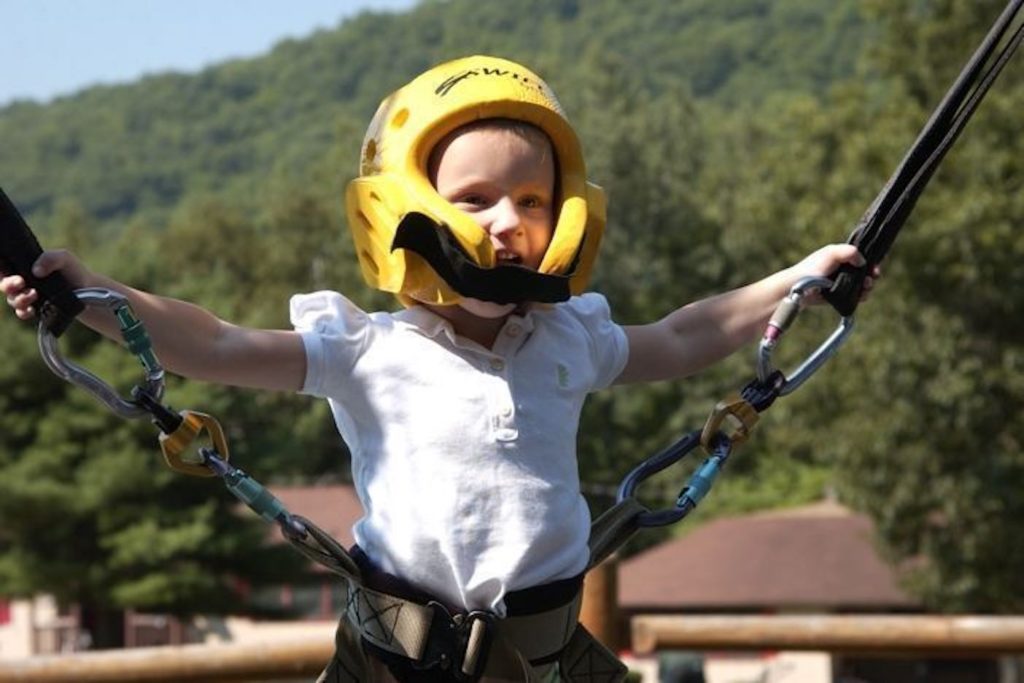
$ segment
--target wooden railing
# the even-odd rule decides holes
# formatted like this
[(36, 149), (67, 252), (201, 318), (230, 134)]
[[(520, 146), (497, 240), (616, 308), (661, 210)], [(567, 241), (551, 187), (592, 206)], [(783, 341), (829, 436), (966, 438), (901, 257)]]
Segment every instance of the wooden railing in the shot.
[(225, 683), (249, 681), (314, 680), (333, 654), (333, 638), (328, 628), (322, 635), (267, 644), (189, 645), (139, 648), (36, 657), (18, 660), (0, 660), (0, 683), (122, 683), (129, 682), (176, 683)]
[[(633, 651), (640, 656), (664, 649), (716, 650), (812, 650), (836, 652), (977, 654), (1024, 653), (1024, 617), (954, 616), (801, 616), (637, 616), (632, 619)], [(41, 657), (19, 660), (0, 660), (0, 683), (123, 683), (131, 680), (158, 683), (223, 683), (249, 681), (313, 680), (332, 654), (333, 642), (327, 630), (321, 635), (270, 644), (246, 645), (193, 645), (135, 649)]]
[(640, 655), (666, 649), (718, 650), (805, 650), (834, 652), (979, 654), (1024, 652), (1024, 617), (961, 616), (831, 615), (726, 616), (636, 616), (631, 622), (633, 651)]

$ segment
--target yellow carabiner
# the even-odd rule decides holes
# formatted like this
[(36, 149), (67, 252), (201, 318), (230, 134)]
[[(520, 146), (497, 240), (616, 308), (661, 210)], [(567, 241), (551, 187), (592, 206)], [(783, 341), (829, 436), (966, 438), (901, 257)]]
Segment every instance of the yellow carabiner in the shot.
[(215, 472), (198, 460), (188, 460), (183, 456), (205, 431), (218, 455), (226, 462), (229, 458), (227, 442), (220, 424), (216, 419), (209, 415), (195, 411), (185, 410), (178, 413), (182, 420), (180, 425), (171, 434), (161, 433), (159, 437), (160, 446), (167, 464), (173, 470), (190, 476), (209, 477), (216, 476)]
[(748, 439), (759, 418), (759, 413), (750, 403), (738, 395), (734, 394), (728, 398), (718, 402), (712, 411), (702, 431), (700, 441), (702, 448), (711, 455), (713, 438), (722, 430), (723, 423), (728, 419), (734, 428), (732, 432), (724, 434), (734, 446), (740, 444)]

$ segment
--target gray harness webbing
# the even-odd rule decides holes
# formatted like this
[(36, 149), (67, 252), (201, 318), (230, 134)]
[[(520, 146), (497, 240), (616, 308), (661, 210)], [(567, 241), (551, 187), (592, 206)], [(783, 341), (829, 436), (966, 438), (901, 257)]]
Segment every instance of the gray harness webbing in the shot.
[[(308, 532), (305, 536), (285, 535), (296, 549), (343, 580), (346, 606), (339, 633), (346, 624), (371, 646), (407, 658), (423, 669), (437, 667), (450, 671), (453, 680), (472, 682), (486, 676), (533, 683), (539, 680), (534, 667), (557, 661), (560, 681), (578, 683), (617, 683), (624, 680), (627, 670), (614, 654), (579, 624), (582, 590), (570, 602), (541, 612), (498, 619), (485, 611), (453, 615), (436, 601), (424, 604), (378, 591), (364, 585), (361, 569), (345, 548), (307, 519), (295, 515)], [(588, 569), (603, 561), (638, 528), (634, 520), (645, 508), (631, 497), (611, 508), (592, 524), (590, 542), (591, 556)], [(352, 681), (360, 677), (350, 674)]]

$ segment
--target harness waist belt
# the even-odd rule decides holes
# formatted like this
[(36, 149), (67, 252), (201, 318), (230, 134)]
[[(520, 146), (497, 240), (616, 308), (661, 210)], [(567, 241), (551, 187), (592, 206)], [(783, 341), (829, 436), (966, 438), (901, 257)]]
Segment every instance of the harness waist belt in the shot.
[[(529, 672), (532, 666), (558, 661), (563, 680), (620, 682), (626, 674), (626, 667), (578, 623), (582, 597), (581, 585), (577, 586), (568, 600), (554, 607), (526, 614), (516, 614), (500, 619), (486, 612), (453, 613), (437, 601), (412, 600), (370, 587), (359, 551), (353, 556), (332, 538), (305, 518), (294, 516), (307, 530), (307, 536), (289, 536), (288, 540), (303, 554), (342, 578), (345, 589), (345, 613), (342, 618), (372, 647), (410, 660), (416, 668), (440, 668), (448, 670), (457, 681), (477, 681), (487, 670), (490, 659), (516, 662), (526, 682), (534, 679)], [(501, 651), (502, 657), (491, 658), (492, 651)]]

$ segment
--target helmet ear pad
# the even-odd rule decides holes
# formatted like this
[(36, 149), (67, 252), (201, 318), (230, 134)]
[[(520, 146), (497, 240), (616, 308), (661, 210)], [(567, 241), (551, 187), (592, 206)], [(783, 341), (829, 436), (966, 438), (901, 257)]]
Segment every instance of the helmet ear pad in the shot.
[[(414, 251), (395, 247), (395, 241), (403, 221), (409, 217), (422, 216), (438, 229), (448, 232), (475, 262), (485, 267), (494, 265), (495, 254), (483, 230), (467, 215), (463, 214), (442, 199), (431, 187), (429, 192), (411, 187), (418, 184), (407, 176), (399, 177), (391, 173), (351, 180), (345, 192), (350, 225), (362, 274), (367, 284), (383, 291), (404, 295), (413, 300), (425, 303), (448, 304), (457, 302), (461, 296), (435, 272), (424, 257)], [(455, 222), (454, 227), (445, 221), (444, 208), (462, 215), (446, 217)], [(419, 201), (416, 196), (422, 193), (427, 194), (426, 201)], [(448, 207), (439, 207), (440, 202)]]
[[(435, 304), (455, 304), (463, 296), (493, 301), (495, 296), (521, 301), (558, 301), (585, 290), (605, 226), (605, 197), (602, 189), (587, 182), (579, 142), (553, 95), (540, 78), (513, 62), (489, 57), (472, 57), (438, 66), (384, 100), (371, 123), (363, 147), (361, 176), (350, 182), (345, 192), (348, 220), (364, 280), (373, 287), (396, 294), (407, 306), (411, 300)], [(518, 266), (498, 265), (489, 235), (470, 217), (441, 197), (428, 179), (430, 152), (447, 136), (464, 125), (483, 119), (509, 119), (525, 122), (543, 131), (551, 142), (556, 160), (557, 215), (552, 237), (537, 272), (528, 271), (534, 278), (510, 274), (506, 269), (527, 270)], [(437, 271), (451, 270), (427, 253), (438, 250), (454, 257), (456, 271), (469, 275), (447, 278)], [(493, 273), (496, 282), (481, 289), (470, 282), (483, 282)], [(430, 239), (422, 228), (429, 224), (439, 234)], [(521, 292), (500, 292), (503, 287), (517, 287)], [(551, 277), (566, 280), (556, 288)]]
[[(583, 291), (599, 246), (604, 226), (604, 192), (593, 185), (591, 201), (573, 203), (574, 210), (586, 209), (583, 243), (573, 253), (563, 252), (561, 261), (566, 263), (565, 273), (547, 270), (544, 262), (537, 273), (517, 265), (496, 265), (496, 255), (488, 235), (470, 216), (457, 209), (430, 188), (432, 196), (416, 203), (418, 210), (394, 207), (395, 188), (402, 180), (381, 176), (351, 181), (347, 190), (348, 207), (358, 206), (354, 220), (360, 221), (362, 229), (353, 232), (363, 278), (379, 289), (419, 302), (444, 305), (456, 304), (463, 295), (498, 303), (518, 303), (529, 301), (553, 303)], [(394, 230), (383, 234), (373, 228), (380, 224), (396, 226)], [(549, 260), (558, 230), (557, 223), (551, 244), (545, 254), (545, 261)], [(570, 214), (568, 219), (578, 221), (580, 217)], [(564, 218), (560, 211), (558, 223)]]

